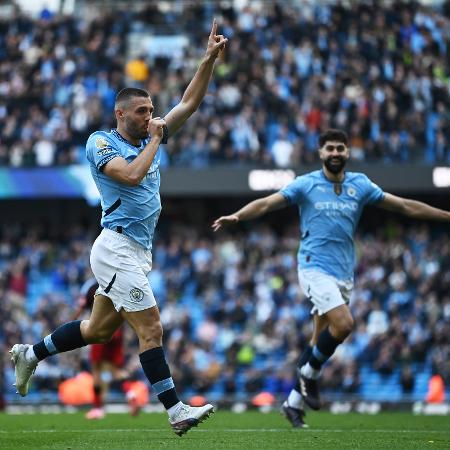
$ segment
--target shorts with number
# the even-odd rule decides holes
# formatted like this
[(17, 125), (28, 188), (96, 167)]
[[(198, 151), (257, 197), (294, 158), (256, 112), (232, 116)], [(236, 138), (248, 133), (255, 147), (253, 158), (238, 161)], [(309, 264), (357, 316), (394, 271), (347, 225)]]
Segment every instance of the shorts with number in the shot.
[(339, 306), (349, 303), (351, 294), (353, 289), (353, 280), (339, 280), (333, 276), (321, 272), (313, 269), (300, 269), (298, 273), (300, 285), (306, 297), (312, 302), (313, 306), (311, 314), (317, 313), (322, 315)]
[(104, 229), (94, 243), (91, 252), (90, 261), (92, 270), (99, 285), (96, 294), (101, 294), (111, 299), (117, 312), (123, 308), (127, 312), (139, 311), (150, 308), (157, 304), (150, 286), (148, 278), (152, 265), (152, 258), (151, 251), (147, 250), (130, 238), (108, 229)]

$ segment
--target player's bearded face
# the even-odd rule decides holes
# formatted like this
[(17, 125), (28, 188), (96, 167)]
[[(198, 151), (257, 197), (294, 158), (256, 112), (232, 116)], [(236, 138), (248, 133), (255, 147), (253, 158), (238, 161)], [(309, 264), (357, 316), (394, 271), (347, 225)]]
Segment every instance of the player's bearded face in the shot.
[(344, 168), (346, 164), (349, 157), (349, 152), (347, 147), (343, 143), (335, 142), (325, 144), (321, 151), (321, 158), (325, 166), (331, 173), (336, 174), (340, 173)]
[(148, 128), (149, 122), (152, 117), (153, 110), (153, 106), (150, 98), (142, 97), (135, 97), (123, 108), (123, 119), (126, 130), (129, 135), (136, 139), (146, 139), (148, 136)]
[(344, 168), (346, 164), (347, 160), (347, 158), (341, 155), (337, 155), (339, 156), (331, 156), (327, 157), (324, 161), (324, 164), (329, 171), (334, 174), (340, 173)]

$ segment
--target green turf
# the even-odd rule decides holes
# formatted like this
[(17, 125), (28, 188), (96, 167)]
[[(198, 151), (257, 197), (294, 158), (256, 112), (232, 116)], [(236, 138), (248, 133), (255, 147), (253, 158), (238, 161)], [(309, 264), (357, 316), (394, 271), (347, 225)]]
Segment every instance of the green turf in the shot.
[(180, 449), (184, 450), (217, 449), (269, 450), (278, 449), (419, 449), (450, 448), (450, 418), (437, 416), (417, 416), (401, 413), (384, 413), (377, 415), (361, 415), (354, 413), (343, 415), (333, 415), (329, 413), (309, 413), (308, 418), (309, 430), (295, 430), (277, 413), (248, 412), (241, 414), (219, 411), (199, 427), (180, 438), (170, 430), (165, 414), (142, 414), (136, 418), (123, 414), (111, 414), (101, 421), (86, 421), (81, 413), (67, 414), (0, 415), (0, 449), (120, 449), (124, 450), (139, 449)]

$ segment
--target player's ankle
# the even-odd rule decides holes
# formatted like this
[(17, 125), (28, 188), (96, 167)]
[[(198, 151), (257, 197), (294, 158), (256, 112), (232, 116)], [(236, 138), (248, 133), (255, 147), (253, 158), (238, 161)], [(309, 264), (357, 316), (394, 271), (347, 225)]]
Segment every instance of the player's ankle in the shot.
[(166, 410), (169, 416), (169, 418), (173, 418), (176, 414), (177, 415), (181, 407), (184, 405), (183, 402), (179, 401), (178, 403)]
[(312, 366), (308, 363), (303, 366), (302, 367), (300, 371), (301, 375), (307, 378), (312, 379), (318, 379), (320, 375), (320, 370), (317, 370), (312, 367)]
[(39, 361), (33, 349), (33, 346), (29, 346), (25, 353), (25, 358), (28, 363), (37, 364)]

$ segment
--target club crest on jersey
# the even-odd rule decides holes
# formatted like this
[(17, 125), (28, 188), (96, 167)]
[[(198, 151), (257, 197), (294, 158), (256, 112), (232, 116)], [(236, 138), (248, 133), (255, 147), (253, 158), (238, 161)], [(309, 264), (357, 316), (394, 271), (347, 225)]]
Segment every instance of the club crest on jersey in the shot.
[(101, 137), (97, 137), (95, 141), (95, 145), (98, 149), (102, 150), (108, 147), (108, 142), (105, 138)]
[(347, 190), (347, 194), (351, 197), (355, 197), (356, 193), (356, 191), (353, 187), (349, 187)]
[(341, 195), (342, 191), (342, 184), (338, 183), (335, 183), (334, 186), (334, 191), (337, 195)]
[(141, 289), (137, 288), (133, 288), (130, 292), (130, 297), (133, 302), (138, 302), (142, 301), (144, 297), (144, 293)]

